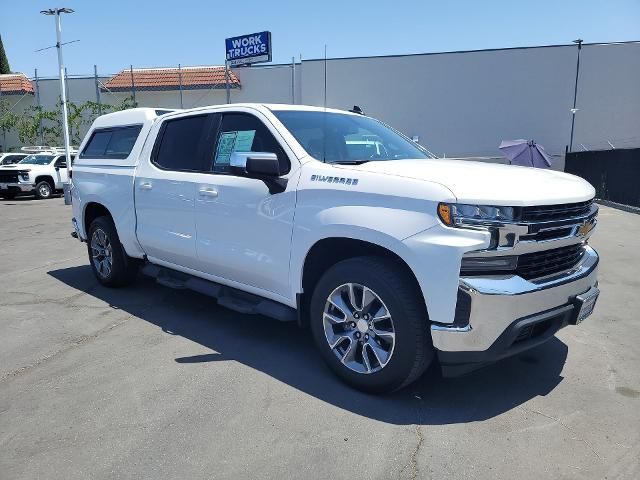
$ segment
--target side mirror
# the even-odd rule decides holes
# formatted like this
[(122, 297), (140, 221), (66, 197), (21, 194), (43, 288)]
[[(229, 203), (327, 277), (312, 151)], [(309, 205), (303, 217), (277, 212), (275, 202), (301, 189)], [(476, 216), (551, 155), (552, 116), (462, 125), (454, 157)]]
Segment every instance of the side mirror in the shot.
[(276, 154), (268, 152), (233, 152), (230, 157), (230, 165), (231, 167), (256, 178), (271, 177), (280, 177), (280, 165)]

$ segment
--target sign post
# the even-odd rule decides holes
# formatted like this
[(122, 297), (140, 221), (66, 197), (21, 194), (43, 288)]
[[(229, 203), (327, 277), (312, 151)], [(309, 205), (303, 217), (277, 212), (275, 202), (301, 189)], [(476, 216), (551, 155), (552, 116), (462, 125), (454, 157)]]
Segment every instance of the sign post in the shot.
[(271, 33), (266, 31), (224, 39), (226, 51), (225, 58), (225, 72), (226, 98), (227, 104), (230, 103), (230, 68), (233, 66), (248, 65), (256, 63), (270, 62), (272, 58), (271, 39)]

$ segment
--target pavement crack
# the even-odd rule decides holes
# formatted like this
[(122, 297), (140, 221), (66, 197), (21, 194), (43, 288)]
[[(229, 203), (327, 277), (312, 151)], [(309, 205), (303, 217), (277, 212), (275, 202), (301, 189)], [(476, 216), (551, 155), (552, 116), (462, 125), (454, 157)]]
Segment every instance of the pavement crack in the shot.
[(573, 434), (573, 439), (581, 442), (585, 444), (600, 461), (602, 459), (596, 450), (586, 439), (582, 437), (571, 427), (566, 424), (560, 419), (536, 410), (530, 410), (520, 406), (520, 408), (526, 412), (536, 414), (551, 420), (560, 425), (568, 431)]
[[(415, 444), (409, 456), (409, 461), (402, 467), (398, 473), (398, 477), (401, 477), (406, 470), (409, 470), (409, 478), (413, 480), (417, 479), (419, 474), (418, 461), (418, 455), (420, 452), (424, 443), (424, 437), (421, 423), (413, 424), (416, 439)], [(416, 415), (419, 422), (420, 422), (421, 411), (419, 405), (416, 410)], [(414, 397), (421, 403), (422, 399), (419, 395), (414, 393)]]
[(96, 339), (100, 336), (111, 331), (127, 322), (133, 315), (128, 315), (127, 317), (120, 321), (107, 326), (90, 335), (82, 335), (73, 339), (71, 342), (60, 348), (42, 357), (27, 365), (22, 366), (12, 371), (0, 375), (0, 383), (1, 383), (11, 378), (13, 378), (23, 375), (56, 358), (76, 348), (86, 344)]
[(420, 450), (424, 442), (424, 438), (421, 425), (415, 425), (415, 431), (417, 439), (416, 444), (410, 456), (410, 479), (415, 480), (418, 476), (418, 468), (417, 457)]

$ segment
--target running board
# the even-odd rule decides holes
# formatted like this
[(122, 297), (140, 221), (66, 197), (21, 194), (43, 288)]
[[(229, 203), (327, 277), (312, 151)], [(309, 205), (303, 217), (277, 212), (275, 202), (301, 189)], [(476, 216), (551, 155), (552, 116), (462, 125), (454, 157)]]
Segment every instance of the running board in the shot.
[(297, 317), (296, 310), (280, 303), (230, 287), (187, 274), (152, 264), (146, 263), (141, 270), (144, 275), (154, 278), (158, 284), (175, 289), (188, 289), (217, 299), (218, 305), (243, 314), (257, 314), (267, 316), (280, 321), (295, 321)]

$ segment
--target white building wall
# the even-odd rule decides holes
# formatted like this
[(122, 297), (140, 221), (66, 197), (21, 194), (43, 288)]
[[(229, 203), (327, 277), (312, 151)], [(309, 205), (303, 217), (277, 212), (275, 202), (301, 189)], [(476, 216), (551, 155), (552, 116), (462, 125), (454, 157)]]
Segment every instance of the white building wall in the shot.
[[(553, 154), (562, 155), (569, 142), (577, 46), (559, 46), (468, 52), (327, 60), (327, 106), (348, 109), (357, 104), (369, 114), (382, 120), (410, 136), (419, 135), (420, 142), (440, 156), (501, 156), (497, 147), (502, 139), (526, 138), (535, 140)], [(584, 45), (582, 49), (574, 143), (574, 150), (582, 149), (581, 144), (590, 149), (609, 148), (608, 140), (618, 148), (640, 146), (640, 42), (623, 44)], [(291, 103), (292, 99), (292, 69), (290, 65), (274, 65), (233, 69), (243, 88), (231, 90), (231, 102)], [(296, 65), (295, 102), (320, 106), (324, 103), (324, 60), (308, 60)], [(180, 108), (180, 94), (178, 90), (165, 92), (137, 90), (136, 99), (140, 106)], [(183, 90), (184, 108), (226, 103), (225, 89)], [(70, 99), (77, 103), (96, 99), (94, 77), (71, 78), (67, 81)], [(41, 103), (46, 108), (54, 108), (60, 92), (57, 79), (40, 80)], [(102, 103), (119, 104), (131, 92), (101, 92)], [(18, 146), (17, 140), (9, 134), (6, 146)], [(35, 104), (35, 96), (29, 96), (21, 103)], [(559, 168), (564, 161), (559, 157)]]
[[(358, 104), (368, 114), (381, 119), (410, 136), (418, 135), (421, 143), (439, 155), (453, 156), (500, 155), (497, 147), (502, 139), (533, 138), (553, 154), (563, 154), (570, 137), (577, 46), (552, 47), (336, 60), (327, 61), (327, 105), (346, 109)], [(606, 145), (606, 138), (631, 138), (640, 132), (640, 43), (621, 45), (585, 45), (581, 55), (581, 67), (574, 144)], [(305, 104), (323, 105), (324, 61), (304, 61), (302, 79), (302, 99)], [(640, 145), (640, 139), (636, 138), (635, 145)]]

